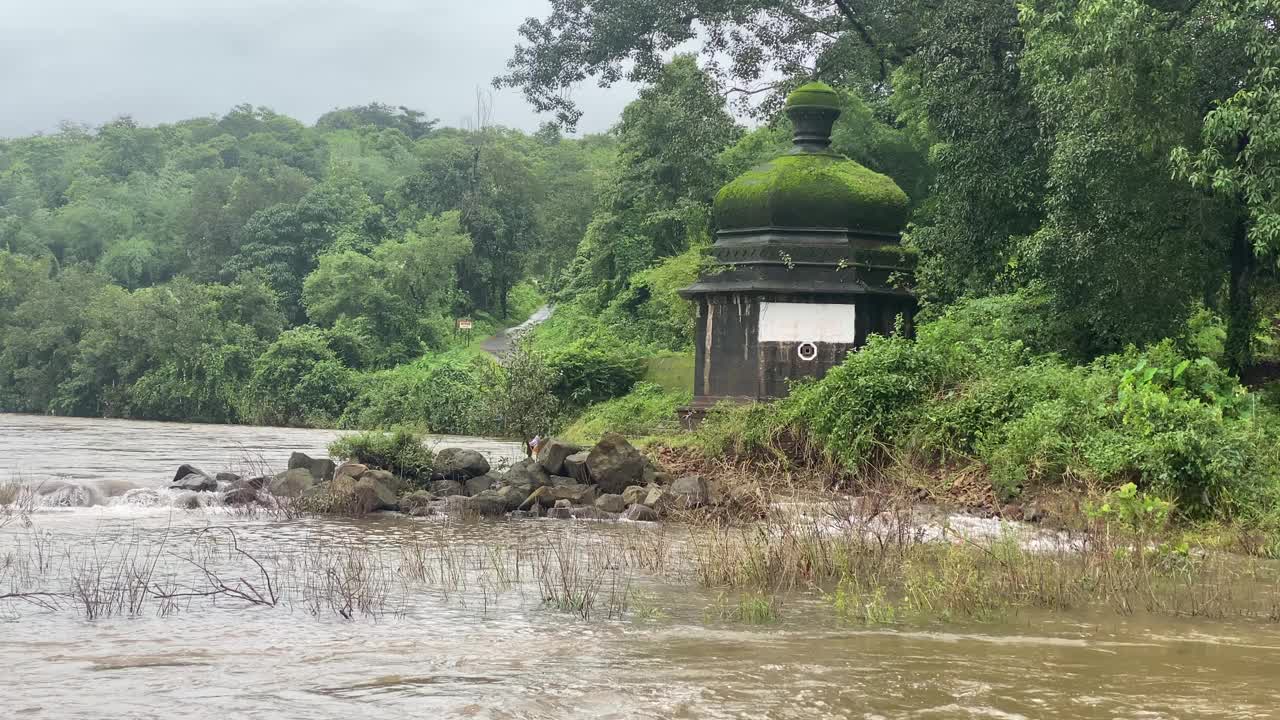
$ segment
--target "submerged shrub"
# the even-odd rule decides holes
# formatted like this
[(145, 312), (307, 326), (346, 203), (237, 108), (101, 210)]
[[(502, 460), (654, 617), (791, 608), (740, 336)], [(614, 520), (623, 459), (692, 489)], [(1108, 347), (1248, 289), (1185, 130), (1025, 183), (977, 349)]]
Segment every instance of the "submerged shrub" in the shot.
[(369, 431), (343, 436), (332, 442), (328, 448), (331, 456), (363, 464), (370, 467), (389, 471), (401, 477), (412, 479), (425, 479), (430, 473), (433, 466), (433, 454), (426, 446), (421, 435), (402, 429), (398, 429), (388, 432)]

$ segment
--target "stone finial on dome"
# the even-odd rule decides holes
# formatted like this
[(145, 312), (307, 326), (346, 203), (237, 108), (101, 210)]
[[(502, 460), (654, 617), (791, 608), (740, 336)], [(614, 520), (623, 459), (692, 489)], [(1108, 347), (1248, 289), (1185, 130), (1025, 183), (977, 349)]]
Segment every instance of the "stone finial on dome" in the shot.
[(794, 127), (794, 136), (793, 141), (796, 146), (796, 152), (823, 152), (830, 146), (832, 128), (841, 113), (838, 94), (827, 84), (815, 81), (804, 84), (792, 92), (786, 100), (785, 110)]

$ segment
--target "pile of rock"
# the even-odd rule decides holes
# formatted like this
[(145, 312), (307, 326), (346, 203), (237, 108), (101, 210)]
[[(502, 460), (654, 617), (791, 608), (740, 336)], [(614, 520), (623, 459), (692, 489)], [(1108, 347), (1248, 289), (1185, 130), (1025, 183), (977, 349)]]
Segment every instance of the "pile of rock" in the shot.
[(173, 487), (194, 493), (220, 491), (226, 504), (248, 504), (276, 498), (301, 498), (312, 507), (357, 514), (395, 509), (416, 516), (440, 513), (478, 516), (547, 517), (563, 519), (621, 519), (652, 522), (673, 511), (716, 503), (719, 497), (715, 485), (696, 475), (674, 478), (657, 468), (621, 435), (609, 433), (591, 448), (584, 448), (554, 439), (542, 445), (536, 458), (523, 459), (504, 471), (494, 471), (485, 457), (472, 449), (446, 448), (437, 454), (431, 476), (424, 484), (413, 484), (385, 470), (354, 463), (335, 464), (329, 459), (314, 459), (302, 453), (293, 453), (287, 470), (276, 475), (245, 479), (228, 473), (212, 477), (187, 464), (178, 470)]

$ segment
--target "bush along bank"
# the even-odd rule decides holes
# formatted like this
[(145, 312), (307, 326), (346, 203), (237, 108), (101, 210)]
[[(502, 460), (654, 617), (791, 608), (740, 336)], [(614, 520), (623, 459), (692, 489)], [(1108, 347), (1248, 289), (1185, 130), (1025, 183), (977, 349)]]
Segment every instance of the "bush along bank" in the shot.
[[(286, 471), (247, 479), (225, 473), (210, 475), (187, 464), (179, 468), (172, 488), (193, 493), (221, 493), (225, 504), (287, 510), (292, 513), (361, 515), (383, 511), (399, 511), (416, 517), (441, 514), (453, 516), (653, 521), (677, 511), (715, 504), (721, 496), (716, 484), (693, 473), (674, 478), (617, 433), (607, 433), (589, 448), (554, 439), (544, 443), (537, 454), (503, 469), (494, 468), (479, 451), (446, 447), (433, 455), (414, 434), (398, 433), (364, 433), (335, 441), (330, 450), (345, 462), (293, 453)], [(209, 504), (192, 499), (191, 508)]]

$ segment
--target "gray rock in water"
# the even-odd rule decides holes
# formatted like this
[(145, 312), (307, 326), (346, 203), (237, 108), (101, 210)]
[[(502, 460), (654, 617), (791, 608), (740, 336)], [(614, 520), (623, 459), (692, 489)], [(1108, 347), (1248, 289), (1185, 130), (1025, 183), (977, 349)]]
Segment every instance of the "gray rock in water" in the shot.
[(183, 463), (177, 470), (171, 482), (176, 482), (191, 474), (208, 475), (204, 471), (192, 465)]
[(467, 495), (474, 496), (493, 488), (496, 484), (496, 478), (490, 473), (468, 479), (464, 484), (465, 491)]
[(209, 492), (217, 489), (217, 482), (215, 478), (204, 474), (191, 473), (175, 481), (170, 487), (174, 489), (196, 492)]
[(651, 486), (647, 488), (645, 499), (643, 504), (659, 512), (665, 511), (668, 500), (668, 496), (666, 492), (663, 488), (656, 486)]
[(615, 520), (619, 518), (619, 514), (605, 511), (597, 507), (591, 506), (584, 506), (570, 508), (570, 514), (574, 519), (585, 520)]
[(559, 499), (555, 501), (554, 508), (569, 508), (573, 506), (569, 499)]
[(429, 486), (431, 493), (439, 497), (462, 496), (466, 496), (467, 492), (463, 483), (457, 480), (449, 479), (432, 481)]
[(507, 511), (514, 511), (520, 508), (530, 493), (524, 486), (504, 486), (492, 490), (486, 491), (482, 494), (493, 494), (494, 496), (502, 498), (506, 505)]
[(434, 462), (434, 470), (449, 479), (464, 480), (486, 474), (490, 471), (490, 464), (482, 454), (474, 450), (459, 448), (445, 448), (438, 453)]
[(558, 475), (562, 474), (565, 458), (581, 451), (580, 447), (555, 439), (550, 439), (538, 450), (537, 463), (551, 475)]
[(549, 484), (550, 478), (545, 469), (535, 461), (531, 459), (524, 459), (514, 464), (504, 475), (504, 483), (511, 485), (526, 485), (535, 489)]
[(272, 478), (268, 484), (268, 488), (271, 494), (280, 497), (299, 497), (316, 486), (316, 480), (309, 468), (294, 468), (278, 474)]
[(586, 505), (594, 503), (596, 496), (596, 487), (587, 485), (574, 485), (557, 487), (544, 486), (533, 491), (524, 501), (521, 505), (521, 509), (528, 509), (537, 504), (547, 507), (556, 505), (558, 500), (566, 500), (575, 505)]
[(632, 485), (624, 489), (622, 496), (624, 502), (624, 506), (628, 506), (636, 504), (643, 504), (644, 500), (648, 493), (648, 489), (639, 485)]
[(690, 508), (701, 507), (710, 503), (710, 492), (708, 483), (699, 475), (688, 475), (676, 479), (668, 489), (672, 506), (678, 508)]
[(547, 510), (546, 517), (554, 519), (570, 520), (574, 518), (571, 508), (567, 507), (553, 507)]
[(433, 503), (435, 499), (431, 494), (423, 490), (418, 490), (402, 495), (399, 501), (399, 505), (402, 512), (413, 514), (415, 510), (422, 508), (430, 507)]
[(241, 506), (255, 504), (258, 500), (258, 492), (252, 488), (243, 486), (229, 490), (222, 498), (224, 504), (228, 506)]
[(611, 513), (620, 513), (624, 511), (627, 505), (622, 495), (618, 494), (604, 494), (597, 498), (595, 502), (595, 507), (603, 511)]
[(606, 433), (598, 443), (590, 450), (586, 463), (590, 476), (604, 493), (621, 493), (626, 487), (640, 483), (645, 466), (645, 460), (640, 454), (622, 435), (615, 433)]
[(334, 478), (343, 477), (349, 477), (355, 479), (359, 479), (365, 472), (369, 471), (368, 466), (358, 463), (347, 462), (338, 467), (335, 471)]
[(236, 484), (242, 480), (242, 476), (236, 473), (230, 472), (220, 472), (215, 475), (216, 482), (220, 485), (224, 485)]
[(397, 494), (405, 491), (409, 489), (409, 483), (398, 476), (386, 470), (371, 469), (359, 474), (358, 480), (370, 480), (381, 484), (387, 487)]
[(658, 514), (653, 509), (641, 504), (633, 504), (626, 509), (622, 514), (621, 519), (638, 522), (656, 522), (659, 518)]
[(333, 479), (336, 468), (335, 464), (330, 458), (312, 458), (304, 453), (294, 451), (289, 458), (287, 469), (291, 470), (296, 469), (307, 469), (312, 475), (316, 482), (325, 482)]
[(582, 451), (566, 457), (563, 464), (563, 473), (582, 483), (590, 482), (590, 476), (587, 466), (587, 462), (589, 455), (589, 451)]
[(395, 489), (382, 481), (371, 477), (367, 473), (355, 482), (354, 493), (363, 500), (368, 512), (398, 510), (398, 495)]
[(446, 511), (453, 515), (489, 517), (501, 517), (507, 512), (507, 500), (499, 495), (494, 491), (486, 491), (474, 497), (455, 496), (447, 498)]

